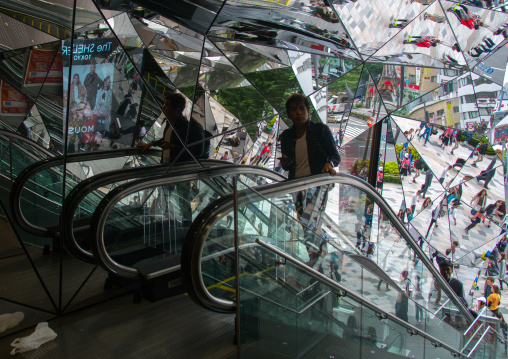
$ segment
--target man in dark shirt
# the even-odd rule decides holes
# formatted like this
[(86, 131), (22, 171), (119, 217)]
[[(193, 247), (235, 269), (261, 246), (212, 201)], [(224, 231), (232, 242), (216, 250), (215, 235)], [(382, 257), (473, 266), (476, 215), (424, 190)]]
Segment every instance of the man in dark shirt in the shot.
[(286, 103), (287, 116), (293, 123), (292, 127), (284, 131), (280, 136), (282, 158), (281, 159), (281, 165), (283, 169), (289, 171), (289, 180), (302, 177), (324, 173), (329, 173), (333, 175), (336, 173), (334, 169), (340, 162), (340, 157), (332, 134), (327, 125), (314, 123), (309, 120), (310, 108), (308, 100), (305, 96), (297, 94), (292, 94)]
[[(136, 146), (145, 150), (153, 146), (158, 146), (163, 149), (163, 153), (161, 163), (170, 163), (177, 159), (178, 162), (191, 161), (202, 157), (204, 150), (204, 131), (202, 126), (193, 117), (189, 121), (182, 115), (186, 105), (186, 100), (183, 95), (176, 93), (167, 96), (164, 101), (163, 110), (166, 117), (166, 126), (164, 130), (163, 138), (159, 140), (144, 144), (140, 144)], [(190, 151), (185, 151), (176, 159), (184, 147), (184, 142), (188, 144), (197, 143), (187, 148)]]
[(459, 298), (459, 299), (467, 308), (467, 303), (464, 292), (463, 284), (460, 280), (451, 277), (453, 273), (453, 264), (448, 260), (444, 260), (439, 264), (440, 272), (445, 281), (448, 282), (451, 288)]
[[(182, 114), (186, 106), (186, 100), (184, 96), (178, 93), (174, 93), (167, 96), (164, 101), (163, 111), (166, 116), (166, 120), (167, 124), (164, 130), (163, 138), (159, 140), (144, 144), (139, 144), (138, 147), (146, 150), (152, 146), (160, 146), (163, 150), (161, 163), (166, 163), (190, 161), (203, 157), (204, 148), (204, 129), (192, 116), (189, 122)], [(193, 196), (191, 192), (190, 182), (182, 182), (177, 185), (179, 193), (179, 204), (182, 215), (182, 221), (183, 227), (189, 226), (192, 221), (192, 210), (190, 204), (192, 200)], [(169, 189), (164, 187), (165, 198), (169, 195)], [(184, 143), (189, 144), (195, 144), (184, 150)]]
[(95, 63), (92, 62), (90, 65), (90, 72), (86, 76), (84, 80), (83, 84), (86, 89), (87, 95), (87, 102), (89, 103), (91, 110), (94, 110), (96, 103), (96, 98), (98, 90), (102, 87), (103, 83), (99, 76), (95, 71), (96, 67)]

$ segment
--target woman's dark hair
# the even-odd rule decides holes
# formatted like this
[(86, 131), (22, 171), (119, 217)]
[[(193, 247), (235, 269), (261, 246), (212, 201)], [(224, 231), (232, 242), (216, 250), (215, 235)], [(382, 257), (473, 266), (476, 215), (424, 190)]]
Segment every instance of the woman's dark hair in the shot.
[(354, 330), (357, 330), (358, 326), (357, 325), (357, 321), (355, 317), (351, 315), (350, 315), (347, 320), (347, 327)]
[(110, 76), (108, 76), (104, 79), (102, 88), (105, 90), (106, 90), (104, 84), (107, 82), (105, 81), (109, 81), (109, 88), (107, 90), (108, 92), (111, 88), (111, 80)]
[(295, 104), (303, 103), (308, 111), (310, 111), (310, 107), (308, 99), (304, 96), (300, 94), (292, 94), (288, 99), (286, 102), (286, 110), (288, 114), (290, 105)]
[(500, 292), (499, 286), (495, 285), (493, 285), (492, 288), (493, 292), (499, 294)]
[(76, 72), (73, 76), (73, 81), (76, 76), (78, 79), (78, 80), (77, 84), (80, 85), (81, 85), (80, 78), (79, 74), (77, 73)]

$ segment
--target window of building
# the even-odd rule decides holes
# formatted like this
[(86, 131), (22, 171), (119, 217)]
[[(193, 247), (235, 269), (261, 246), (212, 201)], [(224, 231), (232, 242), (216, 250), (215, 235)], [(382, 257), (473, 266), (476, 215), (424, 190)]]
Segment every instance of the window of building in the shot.
[(476, 92), (476, 97), (479, 99), (494, 99), (497, 97), (497, 93), (495, 92)]
[(476, 103), (476, 99), (475, 95), (466, 95), (461, 98), (462, 104), (469, 103)]
[(437, 82), (437, 76), (431, 76), (431, 82)]
[(454, 76), (458, 76), (458, 72), (457, 70), (443, 69), (442, 70), (444, 75), (447, 76), (451, 77)]
[(481, 76), (480, 77), (476, 79), (473, 81), (475, 86), (481, 85), (482, 84), (486, 84), (491, 83), (488, 80)]
[(492, 109), (491, 107), (487, 107), (485, 108), (479, 108), (479, 114), (484, 116), (489, 115), (493, 114), (492, 113)]
[(459, 106), (454, 106), (453, 109), (453, 113), (458, 113), (459, 111)]
[(472, 111), (468, 112), (468, 114), (470, 119), (471, 119), (475, 118), (479, 116), (479, 112), (477, 111)]
[(467, 76), (458, 80), (459, 86), (460, 87), (466, 86), (472, 83), (470, 76)]

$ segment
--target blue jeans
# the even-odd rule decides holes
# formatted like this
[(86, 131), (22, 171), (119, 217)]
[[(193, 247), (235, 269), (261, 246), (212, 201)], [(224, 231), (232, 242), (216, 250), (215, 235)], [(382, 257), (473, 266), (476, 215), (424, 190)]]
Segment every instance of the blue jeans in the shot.
[(419, 322), (422, 320), (423, 320), (423, 310), (420, 304), (416, 302), (415, 303), (415, 309), (416, 321)]

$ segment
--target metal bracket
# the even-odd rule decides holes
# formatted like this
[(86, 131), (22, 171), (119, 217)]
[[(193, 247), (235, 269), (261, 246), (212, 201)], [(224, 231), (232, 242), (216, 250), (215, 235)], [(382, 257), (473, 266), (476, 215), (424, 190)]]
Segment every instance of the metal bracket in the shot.
[(278, 266), (282, 266), (286, 264), (286, 258), (277, 258), (275, 262), (275, 265)]

